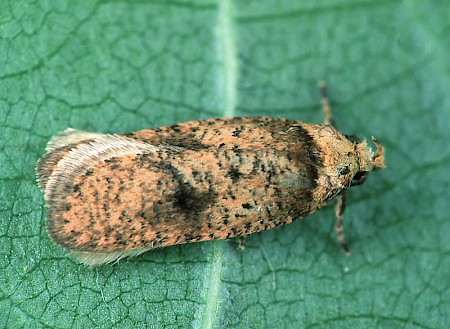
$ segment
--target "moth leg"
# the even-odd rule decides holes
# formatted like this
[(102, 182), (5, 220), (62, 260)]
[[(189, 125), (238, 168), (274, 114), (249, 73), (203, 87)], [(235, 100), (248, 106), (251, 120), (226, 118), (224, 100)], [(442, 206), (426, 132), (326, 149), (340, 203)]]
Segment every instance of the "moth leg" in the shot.
[[(350, 251), (346, 242), (344, 233), (343, 218), (344, 213), (346, 205), (346, 190), (343, 190), (335, 199), (335, 218), (336, 216), (335, 227), (337, 237), (342, 249), (347, 256), (350, 255)], [(326, 84), (320, 81), (319, 86), (322, 108), (324, 116), (324, 124), (336, 128), (336, 124), (333, 118), (329, 101)]]
[(239, 244), (239, 248), (240, 250), (244, 250), (245, 248), (245, 236), (239, 236), (238, 238)]
[(319, 83), (319, 87), (321, 100), (322, 108), (324, 116), (324, 124), (332, 126), (336, 128), (336, 124), (333, 118), (332, 114), (329, 100), (327, 91), (327, 87), (325, 83), (323, 81)]
[(340, 244), (342, 249), (346, 256), (350, 256), (350, 251), (345, 239), (343, 223), (343, 215), (345, 210), (346, 204), (346, 190), (344, 190), (336, 197), (335, 210), (335, 214), (336, 218), (335, 227), (336, 232), (338, 241)]

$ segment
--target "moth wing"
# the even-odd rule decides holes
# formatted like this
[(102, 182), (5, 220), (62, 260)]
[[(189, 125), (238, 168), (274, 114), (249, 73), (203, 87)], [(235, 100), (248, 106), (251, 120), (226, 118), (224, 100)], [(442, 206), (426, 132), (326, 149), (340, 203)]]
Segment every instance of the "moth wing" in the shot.
[(67, 128), (67, 129), (59, 133), (51, 138), (47, 145), (46, 149), (47, 153), (53, 151), (59, 148), (63, 148), (72, 145), (76, 145), (82, 141), (87, 140), (94, 139), (100, 136), (104, 136), (104, 134), (87, 132), (78, 130), (71, 128)]
[[(41, 187), (44, 191), (44, 195), (48, 209), (47, 214), (47, 230), (54, 241), (60, 246), (66, 232), (60, 232), (61, 225), (65, 220), (62, 216), (65, 210), (67, 192), (73, 190), (73, 184), (74, 180), (96, 164), (112, 158), (120, 156), (155, 153), (159, 149), (152, 145), (122, 136), (114, 135), (95, 134), (68, 130), (51, 140), (51, 144), (48, 148), (49, 152), (39, 161), (37, 171), (40, 177), (39, 182)], [(117, 252), (113, 254), (103, 253), (92, 253), (80, 252), (71, 248), (64, 247), (73, 252), (74, 256), (84, 263), (93, 265), (112, 261), (128, 255), (136, 255), (144, 251)]]
[(37, 163), (36, 170), (38, 185), (44, 193), (48, 180), (59, 161), (63, 158), (74, 148), (81, 142), (87, 140), (93, 140), (100, 136), (104, 136), (103, 134), (93, 133), (77, 130), (72, 128), (68, 128), (55, 136), (49, 141), (46, 147), (47, 152)]
[(284, 119), (264, 117), (244, 117), (240, 118), (211, 119), (200, 121), (192, 121), (176, 125), (146, 130), (142, 130), (125, 136), (156, 145), (179, 147), (186, 149), (196, 150), (219, 147), (223, 149), (236, 147), (238, 145), (243, 148), (248, 147), (252, 148), (256, 146), (252, 141), (257, 140), (260, 142), (259, 147), (265, 147), (269, 143), (273, 142), (272, 133), (278, 133), (282, 134), (298, 122)]
[(71, 251), (69, 255), (73, 257), (79, 262), (89, 266), (96, 266), (109, 263), (116, 262), (124, 258), (137, 256), (153, 248), (138, 248), (140, 249), (135, 249), (124, 251), (100, 252)]

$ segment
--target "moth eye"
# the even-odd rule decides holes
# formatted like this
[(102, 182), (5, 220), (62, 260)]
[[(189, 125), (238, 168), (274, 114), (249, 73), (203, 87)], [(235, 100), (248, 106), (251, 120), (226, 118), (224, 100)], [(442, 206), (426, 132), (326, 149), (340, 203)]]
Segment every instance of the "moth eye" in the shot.
[(345, 175), (349, 173), (350, 171), (348, 164), (347, 166), (340, 168), (337, 169), (339, 175)]
[(366, 180), (369, 172), (365, 171), (360, 172), (356, 173), (352, 180), (351, 185), (351, 186), (355, 186), (360, 185)]

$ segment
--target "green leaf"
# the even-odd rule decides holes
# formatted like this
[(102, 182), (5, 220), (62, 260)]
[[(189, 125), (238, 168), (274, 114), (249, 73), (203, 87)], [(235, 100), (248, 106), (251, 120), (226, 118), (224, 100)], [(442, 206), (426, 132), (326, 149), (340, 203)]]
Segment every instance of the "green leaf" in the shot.
[[(38, 0), (30, 2), (1, 0), (0, 19), (0, 327), (65, 328), (113, 327), (129, 328), (448, 328), (450, 309), (450, 226), (449, 217), (450, 163), (450, 111), (449, 24), (450, 8), (447, 1), (306, 0), (302, 1), (52, 1)], [(52, 243), (45, 230), (45, 212), (42, 194), (36, 186), (34, 168), (50, 137), (68, 127), (94, 131), (119, 133), (209, 117), (267, 115), (320, 123), (321, 116), (317, 84), (320, 79), (328, 82), (334, 113), (341, 131), (367, 138), (373, 134), (385, 145), (388, 169), (371, 174), (365, 185), (350, 190), (345, 225), (352, 256), (345, 258), (335, 240), (332, 206), (295, 223), (248, 237), (245, 251), (238, 250), (236, 241), (207, 242), (159, 249), (122, 263), (92, 269), (78, 264)]]

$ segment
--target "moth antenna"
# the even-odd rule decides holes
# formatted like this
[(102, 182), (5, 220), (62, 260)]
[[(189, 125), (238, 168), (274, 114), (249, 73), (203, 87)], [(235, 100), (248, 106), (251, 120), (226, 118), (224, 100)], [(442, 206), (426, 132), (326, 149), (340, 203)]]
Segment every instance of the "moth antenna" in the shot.
[(345, 238), (343, 222), (343, 215), (345, 210), (347, 197), (346, 196), (346, 190), (344, 190), (336, 197), (335, 210), (335, 214), (336, 218), (335, 227), (336, 232), (338, 241), (342, 249), (346, 256), (350, 256), (350, 251)]
[(336, 128), (336, 124), (333, 118), (332, 114), (329, 100), (328, 95), (326, 82), (322, 81), (320, 82), (319, 83), (319, 88), (321, 100), (322, 108), (324, 116), (324, 124)]
[[(337, 236), (338, 241), (346, 256), (350, 256), (350, 251), (345, 239), (344, 228), (343, 223), (344, 213), (346, 205), (346, 190), (343, 190), (335, 199), (335, 228)], [(336, 128), (336, 124), (333, 118), (330, 104), (327, 91), (327, 86), (324, 81), (320, 81), (319, 86), (322, 108), (324, 116), (324, 124)]]

